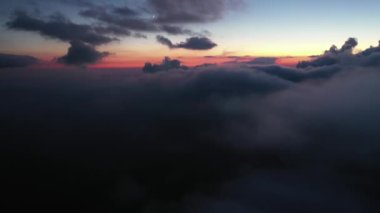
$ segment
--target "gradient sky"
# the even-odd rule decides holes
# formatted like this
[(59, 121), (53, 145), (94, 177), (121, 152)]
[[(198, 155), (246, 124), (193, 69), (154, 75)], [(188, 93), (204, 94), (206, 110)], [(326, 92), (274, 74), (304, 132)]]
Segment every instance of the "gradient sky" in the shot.
[[(121, 41), (100, 46), (99, 50), (112, 52), (110, 56), (102, 62), (104, 66), (140, 66), (146, 61), (158, 61), (165, 56), (169, 56), (173, 58), (180, 58), (187, 64), (196, 64), (208, 62), (202, 56), (243, 56), (247, 55), (255, 57), (266, 56), (306, 56), (319, 54), (334, 44), (339, 46), (349, 37), (355, 37), (360, 41), (359, 50), (364, 49), (371, 45), (377, 45), (380, 33), (380, 28), (378, 27), (380, 0), (355, 0), (351, 1), (339, 0), (322, 0), (316, 1), (294, 0), (252, 0), (245, 2), (245, 6), (239, 6), (225, 13), (223, 18), (212, 22), (186, 25), (186, 27), (195, 31), (207, 30), (211, 33), (208, 37), (218, 44), (216, 48), (206, 51), (197, 51), (178, 49), (171, 50), (156, 42), (155, 35), (164, 33), (146, 33), (148, 39), (126, 37), (119, 40)], [(75, 23), (89, 23), (89, 20), (78, 15), (80, 8), (76, 6), (63, 4), (58, 1), (48, 1), (36, 0), (32, 1), (20, 0), (9, 1), (1, 0), (0, 15), (0, 53), (31, 55), (49, 61), (66, 53), (69, 44), (61, 41), (40, 36), (38, 33), (10, 30), (5, 25), (14, 11), (20, 9), (37, 12), (43, 15), (50, 15), (57, 12), (63, 14)], [(106, 2), (111, 2), (117, 5), (127, 5), (133, 8), (143, 8), (143, 1), (130, 1), (115, 0)], [(176, 43), (184, 40), (189, 36), (173, 36), (163, 34)]]

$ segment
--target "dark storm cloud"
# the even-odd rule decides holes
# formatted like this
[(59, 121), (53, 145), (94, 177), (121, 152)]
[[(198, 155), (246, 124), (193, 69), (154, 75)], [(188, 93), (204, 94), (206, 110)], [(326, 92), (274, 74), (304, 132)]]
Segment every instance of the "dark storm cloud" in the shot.
[(57, 62), (60, 63), (68, 65), (79, 65), (94, 64), (98, 62), (105, 57), (109, 55), (109, 53), (107, 52), (100, 52), (95, 49), (95, 48), (80, 41), (74, 41), (70, 42), (71, 47), (68, 49), (68, 53), (64, 56), (57, 59)]
[(215, 21), (222, 18), (228, 10), (234, 6), (244, 3), (240, 0), (195, 0), (197, 1), (189, 0), (148, 0), (148, 4), (157, 15), (156, 22), (163, 23), (201, 23)]
[(192, 50), (209, 50), (217, 46), (217, 44), (212, 41), (208, 38), (204, 37), (194, 37), (188, 38), (185, 42), (181, 42), (177, 44), (173, 44), (169, 39), (163, 36), (158, 35), (156, 38), (158, 42), (166, 46), (171, 49), (175, 49), (180, 48)]
[(0, 52), (0, 69), (5, 68), (10, 68), (25, 67), (38, 64), (40, 62), (37, 58), (30, 56), (19, 55), (5, 54), (1, 54)]
[(64, 41), (70, 41), (75, 40), (85, 42), (93, 45), (97, 45), (109, 43), (116, 39), (109, 37), (97, 32), (92, 26), (88, 25), (76, 24), (70, 21), (64, 17), (60, 15), (52, 16), (49, 19), (45, 20), (39, 18), (35, 18), (26, 13), (22, 11), (17, 11), (13, 16), (11, 20), (7, 22), (7, 27), (11, 29), (28, 31), (40, 33), (42, 35), (51, 38), (58, 39)]
[[(216, 212), (253, 212), (276, 213), (284, 211), (302, 213), (342, 212), (353, 213), (362, 212), (379, 213), (380, 135), (379, 129), (380, 107), (380, 64), (365, 65), (365, 61), (379, 60), (377, 51), (365, 56), (361, 54), (342, 53), (338, 64), (304, 69), (256, 66), (245, 63), (230, 64), (223, 66), (210, 65), (178, 70), (179, 61), (166, 59), (167, 66), (176, 68), (150, 74), (135, 70), (59, 70), (19, 69), (1, 73), (0, 84), (0, 161), (4, 185), (0, 193), (5, 196), (3, 208), (8, 205), (12, 208), (27, 206), (28, 210), (36, 207), (54, 209), (112, 212), (193, 213)], [(309, 77), (325, 72), (330, 73), (323, 77)], [(344, 62), (348, 58), (352, 63)]]

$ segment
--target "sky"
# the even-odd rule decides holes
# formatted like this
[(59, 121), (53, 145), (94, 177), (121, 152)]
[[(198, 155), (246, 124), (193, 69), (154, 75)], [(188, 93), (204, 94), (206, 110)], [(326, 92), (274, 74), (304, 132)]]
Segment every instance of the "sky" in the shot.
[[(122, 35), (115, 36), (119, 40), (100, 45), (97, 49), (111, 53), (96, 65), (98, 66), (113, 67), (140, 67), (147, 61), (159, 62), (164, 56), (179, 58), (187, 65), (198, 65), (204, 63), (219, 63), (228, 60), (223, 56), (280, 57), (303, 57), (321, 54), (326, 49), (333, 44), (340, 46), (347, 37), (354, 37), (360, 40), (360, 45), (356, 49), (363, 50), (372, 45), (376, 46), (380, 32), (378, 21), (380, 17), (376, 9), (380, 7), (380, 2), (373, 0), (354, 1), (332, 0), (311, 1), (295, 0), (254, 0), (250, 1), (236, 0), (230, 0), (215, 4), (209, 4), (211, 17), (204, 16), (204, 20), (180, 21), (170, 24), (192, 30), (194, 34), (186, 33), (179, 33), (175, 35), (162, 31), (135, 30), (131, 32), (143, 34), (145, 38)], [(96, 5), (107, 5), (102, 8), (119, 7), (127, 7), (140, 13), (138, 17), (153, 22), (156, 16), (167, 11), (154, 5), (154, 1), (135, 1), (131, 0), (91, 1), (95, 4), (90, 6), (82, 1), (58, 0), (50, 1), (36, 0), (32, 1), (18, 0), (8, 2), (2, 1), (2, 6), (0, 10), (0, 52), (9, 54), (30, 55), (46, 61), (51, 61), (65, 54), (70, 46), (68, 42), (57, 39), (52, 36), (41, 35), (38, 31), (31, 31), (9, 27), (6, 23), (12, 20), (15, 11), (22, 11), (30, 13), (32, 17), (46, 20), (53, 14), (61, 14), (73, 23), (91, 25), (108, 24), (99, 18), (80, 15), (80, 11), (92, 8)], [(155, 41), (157, 35), (163, 35), (176, 43), (195, 36), (207, 37), (217, 45), (205, 50), (197, 50), (181, 48), (170, 48)], [(172, 7), (167, 9), (180, 8), (176, 12), (190, 11), (198, 14), (200, 5), (179, 7), (167, 0)], [(220, 56), (206, 59), (204, 56)]]
[(0, 195), (2, 212), (42, 212), (223, 213), (359, 213), (380, 213), (380, 54), (379, 1), (235, 0), (148, 0), (140, 1), (102, 0), (0, 0)]

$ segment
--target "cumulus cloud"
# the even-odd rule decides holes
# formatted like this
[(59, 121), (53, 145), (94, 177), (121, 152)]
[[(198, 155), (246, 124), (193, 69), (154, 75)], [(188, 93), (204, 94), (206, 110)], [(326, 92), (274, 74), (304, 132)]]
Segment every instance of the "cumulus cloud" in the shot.
[(185, 42), (181, 42), (177, 44), (173, 44), (169, 39), (163, 36), (158, 35), (156, 38), (158, 42), (166, 46), (171, 49), (175, 49), (180, 48), (192, 50), (208, 50), (212, 49), (218, 45), (212, 41), (208, 38), (204, 37), (194, 37), (188, 38)]
[(68, 53), (64, 56), (57, 59), (57, 62), (60, 63), (68, 65), (80, 65), (93, 64), (98, 62), (105, 57), (109, 55), (109, 53), (107, 52), (100, 52), (95, 49), (95, 48), (80, 41), (73, 41), (69, 44), (72, 46), (68, 49)]
[(376, 53), (380, 52), (380, 42), (379, 40), (379, 45), (376, 47), (371, 47), (367, 49), (360, 53), (361, 55), (368, 56), (374, 53)]
[(154, 73), (164, 71), (168, 71), (174, 69), (178, 69), (185, 70), (189, 68), (181, 65), (181, 61), (175, 59), (173, 60), (168, 57), (165, 57), (161, 64), (153, 64), (149, 62), (146, 63), (143, 69), (143, 72), (148, 73)]
[(336, 64), (344, 57), (351, 56), (353, 50), (358, 44), (357, 40), (354, 38), (349, 38), (343, 45), (339, 50), (335, 45), (334, 45), (321, 56), (317, 56), (314, 60), (310, 61), (304, 61), (300, 62), (297, 66), (298, 68), (317, 67), (328, 66)]
[(39, 62), (40, 61), (36, 58), (31, 56), (18, 55), (6, 54), (1, 54), (0, 52), (0, 69), (4, 68), (8, 68), (25, 67), (38, 64)]

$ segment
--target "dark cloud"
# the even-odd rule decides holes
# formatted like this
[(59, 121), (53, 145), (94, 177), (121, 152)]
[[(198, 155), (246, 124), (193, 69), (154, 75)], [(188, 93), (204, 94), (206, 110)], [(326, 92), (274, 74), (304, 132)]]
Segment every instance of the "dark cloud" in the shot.
[(164, 71), (168, 71), (174, 69), (179, 69), (184, 70), (188, 69), (188, 67), (181, 65), (181, 61), (177, 60), (173, 60), (168, 57), (165, 57), (161, 64), (153, 64), (149, 62), (146, 63), (143, 69), (143, 72), (148, 73), (154, 73)]
[(339, 49), (334, 45), (321, 56), (315, 56), (309, 61), (300, 61), (297, 66), (298, 69), (286, 68), (278, 66), (262, 66), (264, 67), (254, 66), (254, 68), (269, 74), (277, 76), (281, 78), (295, 82), (299, 82), (314, 79), (322, 79), (329, 78), (340, 72), (348, 67), (378, 67), (380, 63), (380, 47), (371, 47), (354, 55), (353, 50), (358, 44), (357, 40), (353, 38), (349, 38), (342, 47)]
[(354, 38), (349, 38), (345, 43), (340, 50), (340, 52), (350, 51), (352, 54), (352, 51), (358, 44), (357, 40)]
[(94, 4), (96, 3), (88, 1), (82, 1), (78, 2), (65, 0), (60, 2), (81, 7), (80, 15), (84, 17), (93, 19), (101, 22), (107, 25), (115, 26), (129, 30), (147, 32), (165, 32), (169, 34), (176, 35), (184, 34), (189, 35), (204, 35), (208, 34), (208, 31), (194, 32), (185, 26), (190, 23), (198, 23), (215, 21), (223, 17), (223, 16), (230, 8), (242, 3), (242, 0), (222, 0), (200, 1), (189, 1), (185, 0), (177, 1), (148, 1), (141, 5), (142, 8), (134, 7), (127, 5), (120, 6), (111, 2)]
[(347, 63), (349, 59), (347, 58), (351, 58), (355, 57), (353, 54), (353, 50), (358, 44), (357, 40), (354, 38), (349, 38), (339, 50), (335, 45), (334, 45), (321, 56), (314, 57), (311, 61), (302, 61), (298, 63), (297, 67), (300, 68), (316, 67), (329, 66), (334, 65), (340, 63)]
[[(3, 208), (21, 208), (53, 211), (72, 210), (112, 212), (202, 213), (207, 212), (256, 212), (275, 213), (284, 211), (301, 213), (342, 212), (352, 213), (363, 212), (374, 213), (379, 212), (380, 172), (380, 135), (378, 122), (380, 117), (380, 79), (379, 64), (365, 65), (365, 61), (379, 60), (377, 52), (365, 56), (342, 53), (338, 64), (305, 69), (287, 68), (272, 66), (255, 66), (245, 63), (239, 63), (220, 66), (210, 65), (180, 70), (180, 61), (167, 59), (159, 66), (176, 67), (163, 72), (148, 74), (138, 70), (67, 69), (61, 70), (24, 68), (1, 73), (0, 86), (0, 163), (2, 170), (2, 182)], [(349, 58), (352, 64), (344, 61)]]
[(139, 31), (146, 32), (165, 32), (169, 34), (176, 35), (186, 34), (189, 35), (194, 35), (197, 34), (190, 30), (183, 27), (184, 26), (161, 24), (157, 23), (150, 18), (145, 17), (153, 15), (149, 15), (141, 13), (141, 14), (133, 10), (128, 7), (102, 6), (93, 6), (85, 9), (80, 12), (83, 17), (92, 18), (100, 21), (111, 26), (115, 26), (129, 30)]
[(249, 62), (248, 63), (252, 65), (272, 65), (276, 64), (276, 62), (278, 58), (274, 57), (258, 57), (260, 58), (255, 58), (255, 59)]
[[(127, 3), (121, 6), (118, 2), (96, 2), (84, 0), (77, 1), (67, 0), (58, 0), (52, 2), (57, 2), (75, 7), (79, 10), (79, 15), (83, 17), (91, 19), (89, 23), (85, 24), (74, 23), (59, 12), (48, 17), (43, 17), (38, 14), (31, 15), (30, 13), (23, 11), (16, 11), (6, 24), (9, 29), (34, 32), (46, 37), (60, 40), (65, 42), (78, 41), (94, 46), (106, 44), (114, 41), (118, 41), (121, 37), (147, 38), (146, 33), (156, 33), (163, 32), (172, 35), (188, 35), (192, 37), (183, 42), (171, 45), (163, 37), (159, 37), (159, 41), (163, 42), (171, 48), (181, 48), (193, 50), (206, 50), (214, 48), (216, 44), (204, 36), (210, 35), (210, 31), (204, 30), (197, 32), (190, 29), (188, 23), (199, 23), (215, 21), (221, 18), (231, 8), (243, 2), (242, 0), (222, 0), (200, 1), (189, 1), (185, 0), (179, 1), (147, 1), (138, 6), (134, 6), (127, 2)], [(38, 12), (41, 13), (39, 7), (43, 8), (44, 1), (36, 0), (31, 2)]]
[[(112, 10), (115, 13), (109, 12), (109, 8), (100, 6), (94, 6), (96, 7), (92, 7), (82, 10), (80, 13), (82, 16), (96, 19), (108, 24), (115, 25), (119, 27), (122, 27), (131, 30), (149, 32), (155, 32), (159, 31), (159, 27), (158, 26), (147, 19), (140, 17), (130, 16), (124, 15), (120, 15), (120, 10), (119, 12), (115, 12), (118, 8)], [(120, 9), (125, 9), (124, 6), (123, 8), (119, 8)]]
[(336, 57), (328, 56), (321, 56), (323, 57), (318, 57), (315, 59), (311, 61), (302, 61), (297, 64), (298, 69), (299, 68), (316, 67), (328, 66), (333, 65), (338, 63), (338, 59)]
[(129, 30), (121, 27), (115, 26), (110, 25), (106, 26), (99, 25), (94, 27), (95, 32), (102, 34), (110, 34), (118, 36), (131, 36), (132, 34), (133, 33)]
[(180, 48), (192, 50), (208, 50), (213, 48), (217, 46), (217, 44), (205, 37), (194, 37), (188, 38), (185, 42), (181, 42), (177, 44), (173, 44), (168, 38), (158, 35), (156, 38), (158, 42), (172, 49)]
[(64, 56), (57, 59), (57, 62), (60, 63), (68, 65), (80, 65), (78, 66), (89, 64), (93, 64), (98, 62), (105, 57), (109, 55), (109, 53), (107, 52), (101, 52), (97, 51), (94, 47), (88, 45), (80, 41), (74, 41), (70, 42), (71, 46), (68, 50), (68, 53)]
[(190, 30), (187, 29), (183, 29), (182, 27), (167, 25), (162, 25), (161, 28), (163, 31), (169, 33), (167, 34), (178, 35), (185, 34), (189, 35), (196, 34)]
[(181, 48), (193, 50), (208, 50), (213, 48), (217, 46), (217, 44), (205, 37), (190, 37), (192, 38), (188, 38), (186, 41), (175, 45), (177, 49), (178, 48)]
[(308, 80), (324, 79), (329, 78), (333, 76), (337, 73), (341, 71), (341, 68), (336, 66), (320, 68), (318, 69), (310, 70), (306, 72), (296, 69), (295, 69), (271, 65), (273, 66), (254, 66), (253, 69), (284, 79), (293, 82), (300, 82)]
[(194, 1), (190, 0), (149, 0), (148, 3), (153, 11), (157, 16), (155, 21), (161, 23), (201, 23), (215, 21), (222, 18), (227, 11), (234, 5), (235, 6), (244, 2), (240, 0), (210, 0), (204, 1), (198, 0)]
[(156, 38), (157, 42), (159, 42), (161, 44), (166, 46), (170, 48), (170, 49), (175, 48), (175, 45), (170, 41), (171, 40), (163, 36), (158, 35)]
[(94, 3), (92, 1), (86, 0), (56, 0), (62, 3), (76, 6), (94, 6)]
[(369, 56), (374, 53), (379, 53), (380, 51), (380, 42), (379, 40), (379, 45), (376, 47), (371, 47), (367, 49), (360, 53), (361, 55), (365, 56)]
[(38, 64), (40, 62), (37, 58), (30, 56), (19, 55), (3, 54), (0, 53), (0, 69), (5, 68), (10, 68), (25, 67)]
[(19, 11), (14, 14), (13, 18), (9, 21), (7, 23), (8, 28), (16, 30), (22, 30), (26, 31), (37, 32), (44, 36), (51, 38), (58, 39), (64, 41), (70, 41), (75, 40), (85, 42), (93, 45), (97, 45), (109, 43), (116, 39), (109, 37), (97, 32), (93, 27), (89, 25), (85, 25), (77, 24), (73, 23), (61, 15), (51, 16), (48, 20), (44, 20), (39, 18), (34, 18), (25, 12)]
[(129, 17), (134, 16), (138, 16), (139, 14), (138, 12), (132, 9), (127, 6), (123, 6), (121, 7), (115, 7), (113, 10), (113, 12), (123, 16), (127, 16)]

